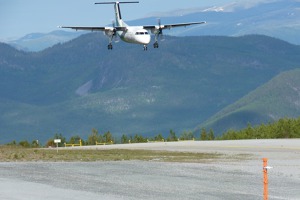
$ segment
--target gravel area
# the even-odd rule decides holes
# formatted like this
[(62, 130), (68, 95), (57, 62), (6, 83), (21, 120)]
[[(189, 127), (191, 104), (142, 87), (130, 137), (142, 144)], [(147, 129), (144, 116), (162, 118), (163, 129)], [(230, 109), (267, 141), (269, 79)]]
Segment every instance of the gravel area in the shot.
[(249, 155), (246, 160), (217, 160), (207, 163), (171, 163), (148, 161), (84, 162), (20, 162), (0, 163), (0, 199), (11, 200), (29, 199), (34, 200), (42, 199), (83, 200), (106, 199), (110, 200), (121, 199), (137, 200), (144, 199), (161, 199), (165, 200), (188, 199), (207, 199), (211, 200), (236, 199), (251, 200), (262, 199), (263, 188), (262, 179), (262, 157), (268, 157), (270, 166), (275, 167), (269, 170), (269, 199), (300, 200), (300, 140), (246, 140), (244, 141), (227, 141), (193, 142), (138, 144), (85, 147), (84, 148), (110, 149), (109, 148), (162, 150), (175, 151), (208, 152), (215, 152), (230, 155), (240, 155), (241, 159), (245, 155)]

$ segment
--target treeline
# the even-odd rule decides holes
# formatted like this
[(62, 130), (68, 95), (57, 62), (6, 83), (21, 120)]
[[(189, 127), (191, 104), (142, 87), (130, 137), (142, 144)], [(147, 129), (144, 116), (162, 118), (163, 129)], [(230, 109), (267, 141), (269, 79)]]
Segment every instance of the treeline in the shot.
[[(86, 140), (79, 136), (73, 136), (68, 140), (61, 134), (55, 134), (53, 138), (48, 139), (48, 140), (44, 146), (47, 147), (55, 147), (54, 139), (59, 139), (62, 141), (59, 144), (60, 148), (66, 144), (77, 144), (81, 143), (83, 145), (109, 144), (113, 144), (117, 143), (121, 144), (134, 143), (157, 142), (170, 142), (174, 141), (195, 140), (229, 140), (252, 139), (268, 139), (291, 138), (300, 138), (300, 117), (297, 119), (283, 118), (274, 123), (262, 124), (258, 126), (253, 126), (250, 124), (248, 124), (247, 128), (238, 131), (234, 130), (229, 130), (220, 136), (216, 137), (214, 132), (211, 128), (208, 132), (205, 128), (202, 128), (198, 137), (196, 135), (193, 131), (185, 131), (179, 136), (171, 129), (167, 137), (163, 137), (163, 134), (159, 133), (153, 137), (146, 137), (140, 134), (130, 135), (123, 134), (119, 139), (114, 137), (110, 131), (108, 131), (102, 134), (96, 129), (92, 129), (91, 133)], [(24, 147), (42, 147), (36, 139), (30, 143), (27, 141), (22, 141), (18, 143), (15, 140), (7, 145), (16, 145)]]
[(26, 140), (23, 140), (17, 143), (15, 140), (9, 143), (7, 143), (7, 145), (12, 146), (19, 146), (28, 148), (32, 147), (30, 148), (37, 148), (41, 147), (38, 140), (33, 140), (31, 143)]
[[(108, 131), (102, 134), (98, 130), (93, 128), (90, 135), (85, 139), (78, 135), (70, 137), (71, 138), (67, 140), (61, 133), (56, 133), (52, 138), (48, 139), (44, 147), (56, 147), (56, 144), (54, 142), (55, 139), (60, 139), (61, 142), (57, 144), (60, 147), (64, 147), (66, 143), (68, 145), (76, 144), (78, 146), (80, 143), (84, 146), (88, 145), (105, 144), (120, 144), (135, 143), (158, 142), (170, 141), (189, 140), (193, 140), (197, 139), (192, 131), (184, 131), (181, 135), (177, 137), (176, 133), (172, 130), (170, 130), (168, 137), (164, 138), (161, 132), (153, 137), (146, 137), (141, 134), (128, 135), (124, 134), (119, 138), (114, 137), (112, 133)], [(30, 142), (26, 141), (22, 141), (18, 143), (16, 141), (6, 144), (9, 145), (27, 147), (36, 148), (43, 147), (43, 145), (39, 144), (37, 140)]]
[(238, 131), (230, 130), (226, 132), (220, 137), (217, 139), (226, 140), (230, 140), (251, 139), (269, 139), (290, 138), (300, 138), (300, 117), (296, 119), (286, 118), (281, 119), (274, 123), (262, 124), (258, 126), (253, 126), (250, 124), (248, 124), (247, 128)]
[(61, 134), (55, 134), (53, 138), (50, 138), (47, 142), (45, 146), (47, 147), (51, 146), (53, 147), (57, 145), (55, 144), (54, 143), (54, 139), (59, 139), (62, 141), (59, 145), (60, 147), (64, 146), (65, 142), (67, 144), (78, 144), (81, 142), (82, 145), (86, 145), (107, 144), (114, 144), (118, 143), (119, 144), (136, 143), (157, 142), (169, 141), (188, 140), (194, 140), (195, 136), (193, 132), (191, 131), (184, 131), (178, 138), (173, 130), (170, 130), (169, 134), (167, 138), (164, 138), (162, 134), (160, 133), (153, 137), (146, 137), (141, 134), (129, 135), (124, 134), (119, 138), (114, 137), (110, 131), (108, 131), (102, 134), (96, 129), (94, 128), (88, 136), (87, 140), (85, 140), (79, 136), (73, 136), (68, 140)]

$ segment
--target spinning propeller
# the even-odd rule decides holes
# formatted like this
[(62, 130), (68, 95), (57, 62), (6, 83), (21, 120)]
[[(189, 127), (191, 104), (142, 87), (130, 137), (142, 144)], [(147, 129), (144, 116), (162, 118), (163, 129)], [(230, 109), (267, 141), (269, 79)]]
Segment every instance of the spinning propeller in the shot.
[(163, 30), (164, 26), (161, 25), (161, 20), (162, 19), (158, 18), (158, 22), (157, 35), (157, 40), (160, 36), (160, 40), (163, 41), (164, 39)]
[(112, 20), (112, 25), (114, 29), (113, 34), (113, 38), (112, 38), (116, 44), (117, 43), (120, 41), (116, 32), (115, 26), (116, 28), (115, 22), (116, 21)]

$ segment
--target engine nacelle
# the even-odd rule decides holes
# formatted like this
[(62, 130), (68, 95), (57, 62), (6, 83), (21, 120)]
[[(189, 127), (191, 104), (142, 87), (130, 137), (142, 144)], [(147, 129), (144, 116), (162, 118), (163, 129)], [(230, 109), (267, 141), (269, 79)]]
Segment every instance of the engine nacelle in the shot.
[(114, 28), (109, 27), (105, 27), (105, 31), (103, 32), (104, 34), (105, 35), (109, 37), (111, 37), (115, 36), (116, 32)]

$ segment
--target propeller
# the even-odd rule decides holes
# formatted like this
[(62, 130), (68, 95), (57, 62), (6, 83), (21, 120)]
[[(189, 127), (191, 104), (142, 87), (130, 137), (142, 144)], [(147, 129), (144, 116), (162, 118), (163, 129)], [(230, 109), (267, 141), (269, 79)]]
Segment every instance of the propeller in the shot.
[[(115, 43), (118, 43), (119, 41), (119, 39), (115, 29), (114, 29), (113, 38)], [(116, 21), (112, 20), (112, 24), (113, 28), (115, 28), (116, 27), (115, 22)]]
[(163, 28), (162, 30), (163, 27), (161, 25), (161, 20), (162, 19), (158, 18), (158, 28), (159, 26), (158, 31), (158, 38), (160, 35), (160, 40), (163, 41), (164, 41)]

